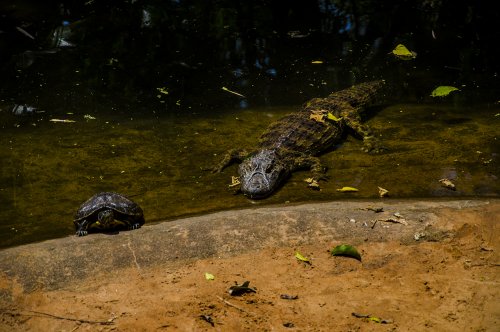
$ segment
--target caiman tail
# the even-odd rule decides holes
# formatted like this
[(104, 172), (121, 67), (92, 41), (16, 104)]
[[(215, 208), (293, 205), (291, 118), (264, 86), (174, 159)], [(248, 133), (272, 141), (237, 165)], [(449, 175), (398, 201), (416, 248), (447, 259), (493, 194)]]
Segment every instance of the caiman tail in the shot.
[(346, 89), (332, 93), (325, 99), (333, 99), (337, 103), (341, 102), (345, 102), (352, 106), (352, 107), (356, 108), (373, 103), (377, 96), (380, 95), (380, 91), (385, 84), (385, 80), (377, 80), (379, 81), (374, 81), (358, 84)]

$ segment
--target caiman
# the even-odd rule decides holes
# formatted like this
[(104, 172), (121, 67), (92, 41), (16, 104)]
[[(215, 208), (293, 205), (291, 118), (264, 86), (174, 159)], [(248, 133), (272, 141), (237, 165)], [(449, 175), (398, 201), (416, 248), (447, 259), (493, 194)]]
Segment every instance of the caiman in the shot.
[(261, 199), (268, 196), (281, 186), (291, 173), (299, 169), (310, 169), (312, 173), (312, 179), (316, 181), (323, 180), (326, 169), (322, 165), (317, 156), (340, 142), (345, 136), (346, 129), (350, 128), (363, 138), (364, 146), (363, 150), (370, 152), (377, 152), (380, 148), (378, 141), (368, 126), (361, 123), (360, 112), (362, 108), (372, 102), (384, 84), (384, 80), (362, 83), (340, 91), (335, 92), (324, 98), (315, 98), (304, 104), (301, 110), (287, 115), (270, 125), (266, 131), (261, 135), (258, 147), (254, 152), (237, 149), (229, 150), (214, 172), (220, 172), (227, 166), (234, 162), (240, 162), (239, 171), (240, 190), (248, 197), (252, 199)]

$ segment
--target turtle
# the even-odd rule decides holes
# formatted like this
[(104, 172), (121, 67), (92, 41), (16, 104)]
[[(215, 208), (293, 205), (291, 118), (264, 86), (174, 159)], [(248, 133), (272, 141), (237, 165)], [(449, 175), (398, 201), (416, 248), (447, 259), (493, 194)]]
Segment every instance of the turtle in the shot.
[(81, 205), (75, 215), (74, 221), (77, 236), (83, 236), (87, 235), (89, 231), (102, 231), (106, 232), (126, 229), (131, 230), (140, 228), (145, 222), (143, 211), (139, 205), (128, 198), (120, 194), (112, 192), (101, 192), (91, 197)]

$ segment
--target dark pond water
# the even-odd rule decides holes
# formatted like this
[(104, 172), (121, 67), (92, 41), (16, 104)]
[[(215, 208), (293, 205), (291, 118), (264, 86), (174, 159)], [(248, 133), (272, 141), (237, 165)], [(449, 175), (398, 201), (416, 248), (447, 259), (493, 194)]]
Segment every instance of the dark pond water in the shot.
[[(348, 199), (378, 198), (378, 187), (387, 188), (392, 198), (500, 197), (499, 158), (500, 87), (496, 64), (491, 61), (497, 51), (483, 43), (496, 35), (486, 33), (478, 18), (471, 20), (461, 17), (463, 24), (452, 39), (444, 26), (449, 22), (445, 15), (448, 2), (441, 2), (435, 18), (424, 21), (425, 12), (410, 15), (412, 7), (399, 9), (422, 23), (423, 32), (408, 25), (395, 25), (397, 16), (388, 16), (393, 25), (386, 28), (372, 23), (383, 11), (368, 0), (359, 2), (373, 6), (370, 11), (354, 14), (345, 7), (338, 13), (335, 1), (288, 7), (283, 4), (245, 6), (240, 3), (203, 5), (197, 2), (119, 2), (112, 8), (93, 3), (93, 8), (72, 8), (72, 15), (47, 10), (44, 22), (29, 12), (37, 7), (28, 1), (23, 8), (0, 7), (4, 19), (0, 35), (2, 51), (2, 81), (0, 85), (0, 248), (74, 234), (73, 215), (83, 201), (99, 191), (116, 191), (129, 196), (143, 207), (148, 223), (219, 210), (265, 205)], [(389, 150), (377, 155), (362, 153), (360, 140), (349, 136), (344, 143), (320, 157), (328, 169), (329, 182), (320, 182), (320, 192), (307, 188), (308, 171), (296, 172), (281, 189), (265, 201), (251, 201), (227, 188), (238, 169), (234, 165), (217, 175), (209, 171), (228, 149), (238, 147), (251, 149), (267, 126), (284, 115), (297, 110), (304, 101), (360, 82), (384, 78), (390, 87), (377, 104), (367, 109), (364, 118)], [(71, 40), (76, 46), (69, 48), (52, 46), (54, 29), (58, 29), (61, 14), (76, 22)], [(399, 42), (417, 51), (417, 57), (406, 62), (389, 54)], [(461, 90), (443, 98), (430, 98), (430, 92), (439, 85), (453, 85)], [(455, 183), (456, 191), (444, 188), (438, 181), (446, 177)], [(341, 193), (336, 189), (349, 185), (360, 190), (355, 193)], [(482, 39), (469, 36), (471, 25), (477, 29)], [(34, 107), (22, 111), (13, 112), (14, 105)], [(147, 13), (151, 14), (152, 26), (144, 26)], [(479, 16), (485, 11), (472, 6), (472, 13)], [(463, 3), (456, 12), (469, 8)], [(34, 42), (17, 28), (33, 36)]]
[[(60, 118), (75, 120), (75, 123), (52, 123), (50, 114), (37, 115), (22, 125), (12, 119), (0, 136), (2, 168), (0, 195), (3, 207), (0, 211), (0, 241), (5, 246), (73, 234), (72, 218), (79, 204), (95, 193), (102, 191), (115, 191), (129, 195), (142, 206), (149, 222), (223, 209), (240, 208), (266, 204), (378, 197), (378, 186), (389, 189), (391, 197), (442, 197), (498, 196), (500, 192), (498, 160), (499, 146), (497, 139), (500, 108), (458, 107), (445, 104), (396, 104), (380, 108), (368, 122), (380, 135), (388, 151), (378, 155), (370, 155), (360, 151), (361, 143), (352, 137), (335, 150), (322, 156), (322, 160), (329, 168), (329, 182), (321, 182), (321, 192), (308, 189), (304, 179), (308, 177), (308, 172), (296, 172), (283, 188), (265, 201), (253, 202), (240, 195), (234, 195), (228, 187), (232, 175), (237, 175), (236, 165), (219, 174), (213, 174), (206, 170), (214, 165), (225, 150), (234, 147), (252, 147), (267, 124), (294, 109), (274, 107), (250, 109), (236, 109), (210, 115), (180, 113), (160, 117), (153, 115), (137, 117), (95, 109), (82, 109)], [(449, 178), (457, 185), (457, 191), (445, 190), (438, 181), (442, 178)], [(344, 186), (352, 186), (361, 190), (356, 193), (340, 193), (335, 190)], [(93, 114), (96, 120), (84, 120), (84, 114)]]

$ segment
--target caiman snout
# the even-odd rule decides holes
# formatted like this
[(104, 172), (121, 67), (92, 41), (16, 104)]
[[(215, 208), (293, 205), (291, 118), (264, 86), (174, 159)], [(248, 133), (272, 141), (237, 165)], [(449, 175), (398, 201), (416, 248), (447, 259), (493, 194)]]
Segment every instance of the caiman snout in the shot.
[(241, 191), (247, 196), (252, 199), (261, 199), (268, 196), (277, 189), (280, 184), (288, 174), (288, 169), (284, 168), (284, 163), (280, 162), (280, 158), (274, 150), (268, 150), (264, 149), (259, 151), (254, 155), (252, 157), (245, 160), (240, 164), (239, 170), (241, 185)]
[(269, 183), (264, 174), (260, 173), (254, 173), (248, 181), (244, 181), (241, 186), (241, 191), (247, 196), (253, 199), (257, 199), (264, 198), (271, 194), (273, 190), (270, 188)]

